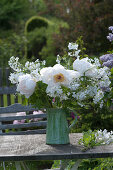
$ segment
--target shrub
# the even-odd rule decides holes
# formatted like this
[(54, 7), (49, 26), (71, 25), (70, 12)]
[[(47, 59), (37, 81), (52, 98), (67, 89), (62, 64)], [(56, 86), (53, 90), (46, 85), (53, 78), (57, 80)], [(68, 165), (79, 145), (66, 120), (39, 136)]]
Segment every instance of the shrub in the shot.
[(2, 37), (0, 40), (0, 67), (4, 67), (8, 66), (8, 62), (11, 56), (16, 56), (20, 58), (21, 60), (22, 58), (22, 57), (24, 54), (25, 38), (25, 37), (21, 35), (22, 36), (20, 36), (15, 33), (10, 33), (12, 34), (8, 37), (3, 39)]
[[(56, 56), (57, 52), (56, 51), (56, 47), (54, 45), (53, 35), (54, 33), (58, 34), (59, 32), (59, 26), (62, 23), (55, 20), (56, 21), (50, 21), (45, 18), (38, 16), (33, 16), (26, 22), (25, 29), (25, 34), (27, 39), (25, 53), (26, 58), (34, 60), (33, 59), (37, 60), (36, 59), (38, 58), (42, 60), (46, 60), (47, 61), (47, 65), (52, 65), (54, 64), (56, 60)], [(64, 23), (63, 25), (65, 25)]]
[(20, 1), (16, 0), (13, 1), (9, 0), (10, 1), (4, 0), (0, 0), (0, 24), (1, 28), (7, 30), (13, 28), (15, 24), (19, 22), (22, 19), (24, 19), (30, 15), (29, 13), (30, 9), (30, 2), (27, 0), (18, 0)]
[(32, 31), (38, 27), (38, 28), (45, 27), (47, 28), (49, 24), (49, 21), (46, 19), (42, 17), (38, 16), (34, 16), (30, 18), (26, 23), (25, 28), (25, 32), (26, 34), (31, 31)]

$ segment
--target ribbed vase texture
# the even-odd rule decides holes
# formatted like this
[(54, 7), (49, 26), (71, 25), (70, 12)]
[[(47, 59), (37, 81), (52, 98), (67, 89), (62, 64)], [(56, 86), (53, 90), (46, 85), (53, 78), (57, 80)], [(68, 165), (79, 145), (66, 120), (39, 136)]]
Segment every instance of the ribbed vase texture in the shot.
[(65, 109), (58, 109), (50, 108), (52, 109), (47, 109), (47, 124), (46, 139), (46, 144), (68, 144), (69, 142), (69, 132), (68, 123), (66, 119), (66, 114), (64, 110)]

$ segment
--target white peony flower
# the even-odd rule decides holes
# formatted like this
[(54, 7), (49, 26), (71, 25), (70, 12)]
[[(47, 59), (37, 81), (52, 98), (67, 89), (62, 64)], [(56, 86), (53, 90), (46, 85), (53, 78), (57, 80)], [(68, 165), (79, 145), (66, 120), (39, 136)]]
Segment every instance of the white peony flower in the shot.
[[(77, 71), (82, 75), (84, 75), (86, 71), (87, 71), (91, 72), (89, 71), (94, 67), (93, 64), (92, 65), (89, 61), (88, 63), (88, 58), (82, 58), (84, 59), (79, 60), (81, 59), (76, 59), (73, 64), (73, 69)], [(87, 72), (86, 74), (88, 74)]]
[(17, 86), (17, 92), (18, 90), (21, 94), (25, 95), (26, 98), (29, 98), (33, 93), (35, 89), (36, 83), (33, 79), (30, 74), (26, 74), (19, 77), (19, 82)]
[(54, 97), (59, 96), (61, 100), (62, 99), (66, 99), (66, 96), (64, 95), (61, 87), (62, 85), (70, 88), (71, 81), (72, 82), (74, 82), (72, 81), (80, 76), (80, 75), (77, 71), (71, 70), (66, 70), (62, 65), (58, 64), (57, 64), (52, 67), (43, 68), (40, 72), (42, 79), (42, 81), (48, 85), (47, 90), (46, 88), (46, 92), (49, 96)]
[(50, 81), (51, 83), (51, 77), (53, 70), (52, 72), (52, 67), (44, 67), (46, 68), (42, 68), (40, 71), (41, 78), (43, 82), (44, 83), (49, 84)]
[(40, 73), (42, 78), (42, 81), (47, 84), (50, 85), (58, 86), (61, 85), (68, 86), (70, 82), (71, 81), (73, 76), (72, 75), (72, 71), (71, 74), (66, 70), (62, 65), (58, 64), (54, 65), (53, 67), (49, 67), (41, 69)]
[(98, 73), (98, 69), (97, 68), (96, 69), (94, 65), (93, 67), (85, 72), (85, 76), (89, 77), (93, 77), (93, 78), (97, 77)]
[(73, 79), (79, 78), (81, 76), (79, 72), (77, 71), (72, 70), (68, 70), (66, 71), (70, 74), (70, 78)]

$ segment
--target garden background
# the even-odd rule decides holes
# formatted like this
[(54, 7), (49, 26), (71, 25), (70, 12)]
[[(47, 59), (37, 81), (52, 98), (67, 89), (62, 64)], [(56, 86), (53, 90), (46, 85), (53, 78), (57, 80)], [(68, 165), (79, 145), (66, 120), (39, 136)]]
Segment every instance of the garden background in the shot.
[[(111, 44), (106, 37), (109, 31), (108, 27), (113, 25), (113, 0), (18, 0), (0, 0), (0, 67), (4, 68), (8, 66), (8, 61), (11, 56), (19, 57), (21, 62), (29, 61), (33, 61), (38, 58), (41, 60), (47, 60), (47, 66), (56, 64), (56, 55), (64, 55), (67, 50), (68, 43), (77, 41), (82, 50), (82, 55), (87, 54), (90, 58), (99, 57), (103, 54), (112, 49)], [(101, 109), (94, 106), (93, 104), (84, 108), (77, 108), (78, 118), (78, 122), (72, 132), (81, 132), (86, 131), (90, 129), (107, 129), (108, 131), (113, 130), (113, 115), (112, 106), (111, 108), (108, 103)], [(102, 162), (105, 168), (109, 167), (107, 164), (108, 161), (112, 168), (113, 163), (112, 159), (107, 160), (105, 159), (96, 159), (94, 160), (84, 160), (81, 164), (79, 168), (85, 170), (84, 167), (87, 169), (95, 169), (102, 166)], [(45, 164), (44, 162), (41, 164)]]

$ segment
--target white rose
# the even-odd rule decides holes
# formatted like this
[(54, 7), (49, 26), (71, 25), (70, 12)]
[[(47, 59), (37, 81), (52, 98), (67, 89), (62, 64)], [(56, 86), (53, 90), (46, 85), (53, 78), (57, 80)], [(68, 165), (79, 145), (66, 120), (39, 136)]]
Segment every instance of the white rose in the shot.
[(33, 79), (30, 74), (26, 74), (19, 77), (19, 82), (17, 86), (17, 92), (18, 90), (21, 94), (25, 95), (26, 98), (29, 98), (33, 93), (35, 89), (36, 83)]

